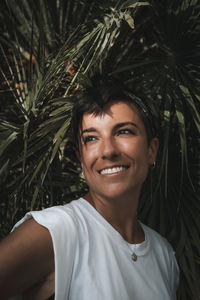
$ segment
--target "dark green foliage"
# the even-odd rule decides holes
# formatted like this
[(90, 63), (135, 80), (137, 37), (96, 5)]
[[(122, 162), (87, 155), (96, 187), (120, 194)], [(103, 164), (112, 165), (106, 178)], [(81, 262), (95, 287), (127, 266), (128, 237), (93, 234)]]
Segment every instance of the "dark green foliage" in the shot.
[(160, 0), (147, 2), (127, 1), (96, 1), (90, 0), (74, 1), (26, 1), (11, 0), (0, 3), (1, 34), (1, 74), (0, 91), (1, 99), (0, 122), (0, 232), (2, 237), (9, 232), (12, 226), (29, 209), (39, 209), (53, 205), (65, 203), (86, 192), (87, 186), (79, 174), (80, 170), (71, 141), (70, 118), (74, 99), (72, 95), (78, 90), (95, 74), (109, 74), (120, 79), (138, 93), (146, 94), (154, 100), (160, 111), (161, 125), (160, 151), (155, 170), (151, 170), (143, 190), (139, 210), (141, 220), (156, 229), (172, 243), (176, 252), (181, 271), (181, 283), (178, 294), (178, 300), (198, 299), (200, 280), (200, 143), (200, 19), (200, 3), (196, 0)]

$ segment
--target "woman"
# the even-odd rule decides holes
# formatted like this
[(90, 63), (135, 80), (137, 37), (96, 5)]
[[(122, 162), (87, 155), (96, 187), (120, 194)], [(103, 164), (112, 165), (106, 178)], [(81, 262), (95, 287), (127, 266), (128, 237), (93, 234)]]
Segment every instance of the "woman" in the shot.
[(175, 299), (179, 272), (173, 250), (167, 241), (157, 233), (137, 220), (137, 208), (142, 186), (147, 176), (149, 168), (155, 163), (158, 148), (157, 125), (156, 113), (152, 103), (139, 99), (123, 87), (107, 82), (101, 82), (94, 88), (89, 88), (79, 95), (73, 110), (73, 116), (72, 123), (77, 151), (77, 156), (80, 161), (84, 175), (89, 187), (89, 191), (87, 195), (66, 205), (27, 214), (25, 218), (18, 223), (14, 232), (1, 243), (0, 260), (0, 299), (6, 299), (13, 295), (23, 293), (26, 299), (45, 300), (55, 292), (55, 300), (117, 300), (166, 300)]

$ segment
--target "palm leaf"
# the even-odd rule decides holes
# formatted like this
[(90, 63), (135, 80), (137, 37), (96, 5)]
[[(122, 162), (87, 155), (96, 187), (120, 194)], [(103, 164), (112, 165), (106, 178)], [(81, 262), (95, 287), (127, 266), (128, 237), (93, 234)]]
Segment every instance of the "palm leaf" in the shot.
[[(4, 107), (3, 119), (0, 124), (0, 137), (2, 141), (0, 148), (0, 175), (5, 184), (0, 191), (5, 197), (4, 204), (13, 222), (31, 208), (42, 208), (49, 205), (64, 203), (85, 192), (87, 188), (79, 175), (79, 167), (71, 144), (70, 127), (71, 109), (74, 99), (71, 95), (84, 87), (84, 78), (90, 78), (97, 73), (110, 74), (121, 79), (136, 92), (145, 94), (155, 101), (161, 116), (161, 152), (158, 158), (156, 170), (151, 171), (141, 197), (139, 212), (142, 220), (159, 231), (170, 240), (176, 250), (181, 272), (181, 284), (178, 295), (179, 299), (198, 299), (200, 251), (199, 238), (200, 226), (199, 221), (200, 209), (199, 198), (200, 176), (199, 169), (200, 165), (199, 148), (200, 117), (199, 58), (200, 5), (196, 0), (166, 1), (162, 0), (146, 2), (128, 1), (101, 1), (97, 10), (96, 1), (40, 1), (38, 10), (36, 1), (8, 1), (9, 7), (4, 14), (0, 12), (3, 27), (1, 41), (5, 42), (3, 53), (5, 60), (2, 70), (3, 78), (10, 88), (9, 96), (13, 110), (17, 110), (20, 114), (8, 113), (8, 108)], [(12, 54), (7, 55), (7, 46), (12, 47)], [(7, 228), (3, 222), (0, 229)]]

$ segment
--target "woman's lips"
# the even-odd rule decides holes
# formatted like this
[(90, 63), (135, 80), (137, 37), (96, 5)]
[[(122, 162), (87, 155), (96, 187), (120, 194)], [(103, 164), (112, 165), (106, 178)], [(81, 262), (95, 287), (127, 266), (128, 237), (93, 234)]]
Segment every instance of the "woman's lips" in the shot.
[(109, 174), (107, 175), (118, 173), (123, 171), (129, 168), (127, 167), (129, 166), (122, 165), (120, 166), (107, 167), (99, 171), (99, 172), (101, 175), (105, 175)]

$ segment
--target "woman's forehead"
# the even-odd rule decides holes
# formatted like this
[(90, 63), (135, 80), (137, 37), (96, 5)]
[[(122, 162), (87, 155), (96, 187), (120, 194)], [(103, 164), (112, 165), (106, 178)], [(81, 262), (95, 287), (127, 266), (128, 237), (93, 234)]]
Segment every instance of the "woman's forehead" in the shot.
[(104, 106), (101, 113), (96, 114), (87, 112), (83, 114), (82, 123), (82, 128), (86, 126), (94, 124), (98, 125), (109, 124), (113, 122), (120, 122), (135, 121), (143, 124), (143, 120), (142, 122), (138, 109), (134, 106), (134, 104), (127, 102), (123, 102), (119, 100), (115, 100), (108, 103)]

